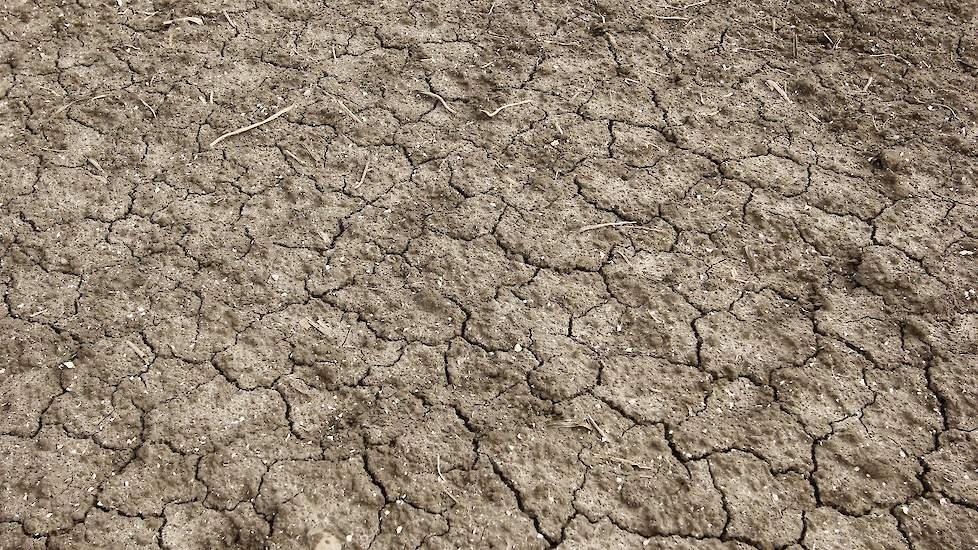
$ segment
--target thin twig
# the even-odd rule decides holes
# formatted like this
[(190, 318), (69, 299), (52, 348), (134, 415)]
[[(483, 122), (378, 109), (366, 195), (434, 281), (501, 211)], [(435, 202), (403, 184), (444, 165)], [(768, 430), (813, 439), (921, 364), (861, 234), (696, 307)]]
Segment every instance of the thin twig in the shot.
[(602, 442), (609, 442), (611, 441), (606, 434), (593, 418), (589, 415), (587, 415), (587, 419), (591, 422), (598, 434), (600, 435)]
[(527, 99), (521, 101), (505, 104), (499, 107), (491, 112), (484, 110), (480, 110), (486, 115), (491, 118), (495, 116), (500, 112), (505, 109), (522, 105), (532, 103), (532, 100)]
[(583, 233), (587, 231), (598, 229), (606, 227), (612, 227), (632, 225), (638, 223), (633, 221), (623, 221), (619, 222), (610, 222), (591, 225), (583, 227), (579, 229), (579, 233)]
[(52, 118), (68, 109), (74, 105), (78, 104), (97, 100), (102, 98), (109, 97), (110, 94), (100, 94), (87, 99), (83, 99), (72, 101), (64, 105), (53, 112), (48, 118)]
[(896, 54), (890, 53), (882, 53), (880, 54), (868, 54), (868, 57), (872, 58), (885, 57), (891, 57), (900, 61), (908, 65), (912, 65), (913, 64), (902, 57)]
[(284, 155), (288, 156), (301, 165), (305, 165), (305, 162), (303, 161), (297, 156), (288, 150), (284, 149), (282, 149)]
[(226, 139), (256, 128), (268, 123), (276, 119), (295, 108), (298, 104), (293, 104), (275, 113), (269, 117), (257, 123), (240, 128), (222, 135), (209, 144), (212, 149), (217, 144)]
[(236, 24), (232, 21), (229, 15), (226, 10), (222, 10), (222, 12), (228, 22), (233, 28), (237, 30), (237, 28)]
[(164, 21), (163, 24), (166, 25), (170, 25), (176, 23), (185, 21), (193, 23), (197, 25), (204, 25), (203, 21), (200, 17), (192, 16), (187, 17), (182, 17)]
[(773, 91), (777, 92), (785, 101), (791, 102), (791, 100), (784, 88), (780, 84), (773, 80), (768, 79), (765, 82), (768, 87)]
[(364, 168), (362, 172), (358, 182), (354, 188), (359, 188), (364, 183), (370, 164), (370, 157), (368, 156), (365, 162)]
[(358, 122), (362, 124), (364, 121), (346, 106), (343, 102), (338, 99), (334, 98), (334, 102), (335, 102), (351, 117)]

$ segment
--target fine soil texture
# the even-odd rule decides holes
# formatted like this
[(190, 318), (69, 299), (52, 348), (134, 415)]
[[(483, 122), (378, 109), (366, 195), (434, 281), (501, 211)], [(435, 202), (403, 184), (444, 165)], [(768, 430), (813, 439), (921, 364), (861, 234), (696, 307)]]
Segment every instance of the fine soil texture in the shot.
[(3, 0), (0, 19), (0, 549), (649, 548), (663, 550), (939, 550), (978, 548), (978, 4), (970, 0), (670, 0), (519, 1), (513, 0), (350, 1)]

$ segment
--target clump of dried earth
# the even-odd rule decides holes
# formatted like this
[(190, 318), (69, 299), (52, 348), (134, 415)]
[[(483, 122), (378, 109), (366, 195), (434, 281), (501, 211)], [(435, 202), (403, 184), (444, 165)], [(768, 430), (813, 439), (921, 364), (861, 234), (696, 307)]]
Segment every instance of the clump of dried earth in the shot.
[[(978, 547), (978, 154), (978, 22), (975, 3), (951, 1), (633, 1), (231, 2), (6, 0), (0, 10), (0, 546), (4, 549), (161, 548), (368, 548), (945, 549)], [(290, 108), (276, 119), (211, 145), (222, 135)]]

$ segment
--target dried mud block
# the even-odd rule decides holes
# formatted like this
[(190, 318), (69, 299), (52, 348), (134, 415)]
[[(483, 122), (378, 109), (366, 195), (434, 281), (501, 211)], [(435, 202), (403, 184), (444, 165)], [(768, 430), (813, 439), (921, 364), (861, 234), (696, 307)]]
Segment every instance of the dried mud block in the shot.
[(250, 391), (239, 390), (221, 377), (217, 377), (200, 387), (192, 388), (177, 397), (162, 404), (148, 413), (145, 420), (145, 437), (147, 442), (163, 442), (172, 446), (176, 451), (184, 453), (212, 452), (241, 439), (249, 441), (256, 452), (266, 453), (262, 457), (279, 457), (295, 451), (296, 442), (286, 442), (289, 433), (285, 415), (286, 407), (280, 394), (272, 390), (258, 389)]
[(781, 195), (788, 196), (798, 195), (804, 191), (808, 182), (808, 166), (802, 161), (770, 154), (760, 156), (729, 160), (720, 165), (721, 172), (725, 177), (739, 180), (750, 185), (775, 191)]
[(899, 445), (888, 438), (867, 431), (857, 419), (852, 419), (836, 425), (835, 432), (815, 446), (814, 453), (817, 466), (813, 475), (813, 480), (817, 486), (823, 503), (838, 508), (849, 515), (862, 515), (877, 507), (887, 507), (907, 500), (919, 494), (923, 489), (918, 478), (921, 468), (916, 458), (905, 452)]
[[(612, 130), (611, 157), (621, 160), (627, 166), (638, 168), (655, 166), (659, 160), (666, 156), (665, 149), (668, 143), (661, 133), (656, 128), (642, 127), (620, 122), (613, 122), (611, 126)], [(687, 165), (687, 170), (677, 171), (682, 174), (689, 171)], [(694, 157), (686, 154), (687, 159)]]
[(831, 259), (823, 257), (811, 243), (805, 241), (797, 224), (795, 216), (786, 214), (789, 203), (778, 204), (780, 199), (772, 203), (768, 201), (770, 197), (758, 191), (744, 207), (745, 225), (729, 224), (712, 236), (708, 242), (695, 244), (713, 247), (710, 243), (717, 242), (721, 244), (722, 257), (743, 262), (749, 278), (756, 277), (762, 286), (791, 299), (808, 301), (815, 290), (825, 285), (825, 281), (830, 275)]
[[(630, 131), (645, 131), (664, 128), (666, 124), (665, 113), (655, 102), (655, 93), (640, 86), (621, 86), (607, 92), (591, 94), (578, 111), (589, 119), (595, 120), (606, 119), (613, 121), (616, 128), (620, 125), (628, 125)], [(597, 57), (601, 49), (595, 48), (592, 59), (597, 58), (595, 63), (591, 63), (596, 71), (607, 73), (609, 79), (622, 74), (618, 71), (630, 71), (634, 68), (640, 71), (651, 64), (645, 65), (646, 56), (664, 57), (664, 52), (652, 52), (650, 48), (619, 48), (615, 53), (618, 58), (617, 66), (610, 71), (606, 64), (614, 61), (608, 57)], [(567, 59), (576, 71), (587, 70), (581, 63)], [(617, 35), (615, 40), (631, 42), (633, 38)], [(593, 78), (599, 73), (591, 72), (585, 78)], [(634, 62), (634, 67), (624, 68), (629, 63)], [(662, 59), (657, 65), (668, 62)], [(567, 65), (561, 65), (562, 72)]]
[(241, 503), (252, 500), (257, 496), (263, 474), (267, 469), (262, 459), (250, 453), (246, 446), (238, 442), (233, 446), (221, 449), (213, 453), (209, 453), (201, 458), (196, 473), (196, 479), (206, 487), (206, 497), (202, 503), (209, 508), (233, 510)]
[(889, 247), (873, 246), (864, 251), (856, 273), (856, 281), (875, 294), (883, 297), (887, 305), (917, 313), (946, 314), (949, 306), (948, 290), (941, 281), (929, 275), (918, 263), (895, 248)]
[[(545, 121), (535, 125), (533, 129), (519, 135), (514, 143), (507, 150), (527, 164), (529, 173), (537, 172), (542, 167), (551, 167), (558, 175), (576, 171), (577, 166), (589, 159), (605, 155), (613, 132), (609, 132), (608, 122), (584, 118), (571, 113), (563, 113), (552, 121)], [(520, 201), (512, 203), (516, 206), (529, 205), (526, 197)], [(560, 125), (561, 131), (556, 130), (556, 124)]]
[(120, 385), (120, 393), (130, 399), (142, 410), (152, 409), (169, 400), (175, 395), (181, 395), (186, 394), (203, 385), (214, 378), (217, 373), (213, 368), (201, 368), (201, 365), (187, 362), (176, 358), (165, 358), (159, 357), (152, 364), (145, 367), (146, 371), (138, 378), (123, 381)]
[(578, 515), (568, 524), (563, 541), (556, 547), (565, 550), (579, 549), (584, 550), (604, 550), (608, 548), (637, 548), (656, 550), (746, 550), (752, 548), (743, 542), (725, 541), (711, 537), (698, 538), (679, 536), (657, 536), (647, 537), (623, 529), (606, 518), (591, 523), (584, 515)]
[[(638, 221), (644, 224), (653, 223), (660, 211), (660, 207), (663, 202), (680, 197), (687, 187), (692, 185), (695, 180), (672, 182), (665, 178), (654, 178), (647, 171), (630, 166), (620, 159), (599, 158), (586, 160), (575, 171), (574, 181), (582, 197), (602, 209), (619, 213), (628, 220)], [(680, 179), (682, 175), (676, 174), (672, 179)]]
[[(85, 518), (84, 522), (77, 525), (66, 533), (51, 536), (49, 547), (65, 550), (89, 550), (97, 548), (123, 548), (150, 549), (159, 548), (158, 532), (164, 521), (162, 517), (130, 517), (94, 508)], [(11, 547), (19, 549), (22, 547)]]
[[(781, 266), (805, 271), (806, 280), (823, 281), (828, 275), (827, 269), (831, 267), (845, 267), (860, 256), (861, 249), (871, 245), (873, 228), (870, 224), (852, 215), (837, 215), (810, 206), (802, 197), (787, 197), (765, 190), (755, 190), (746, 209), (751, 228), (755, 227), (761, 232), (756, 239), (745, 233), (743, 242), (752, 252), (757, 245), (758, 257), (753, 260), (767, 269), (765, 275), (774, 276), (777, 270), (772, 267)], [(769, 241), (778, 247), (770, 250), (765, 246)]]
[(431, 547), (429, 539), (433, 536), (447, 534), (451, 528), (446, 518), (440, 515), (407, 505), (402, 501), (398, 501), (385, 507), (381, 514), (380, 531), (371, 544), (378, 548), (410, 548)]
[(505, 250), (522, 256), (525, 262), (534, 266), (554, 268), (561, 271), (578, 270), (594, 271), (600, 268), (613, 245), (624, 240), (613, 226), (581, 232), (582, 228), (595, 224), (617, 222), (601, 217), (594, 207), (578, 199), (561, 199), (546, 210), (522, 212), (510, 209), (504, 212), (495, 232), (499, 243)]
[(573, 337), (600, 353), (610, 355), (641, 354), (650, 355), (678, 363), (695, 364), (697, 340), (691, 323), (700, 315), (682, 296), (665, 288), (659, 288), (654, 292), (649, 292), (647, 301), (633, 308), (614, 299), (590, 311), (582, 318), (573, 322)]
[(869, 220), (880, 214), (888, 205), (886, 198), (875, 189), (863, 178), (852, 177), (841, 173), (828, 171), (820, 167), (812, 167), (810, 181), (808, 188), (804, 195), (811, 205), (836, 215), (851, 215), (863, 220)]
[(711, 377), (693, 366), (673, 364), (661, 359), (641, 356), (615, 356), (599, 360), (602, 366), (599, 384), (593, 391), (594, 395), (609, 402), (629, 417), (643, 423), (665, 422), (674, 425), (704, 409), (706, 397), (711, 390)]
[[(333, 389), (329, 386), (309, 384), (303, 379), (312, 378), (312, 374), (302, 373), (303, 378), (296, 376), (285, 376), (276, 384), (275, 389), (283, 399), (288, 400), (287, 420), (291, 423), (286, 431), (285, 427), (279, 429), (282, 435), (290, 433), (299, 437), (305, 445), (304, 454), (315, 454), (321, 450), (315, 444), (324, 445), (335, 440), (336, 444), (360, 440), (360, 433), (350, 431), (357, 423), (359, 418), (375, 404), (375, 390), (365, 387), (351, 387), (341, 386)], [(329, 371), (333, 366), (328, 363), (311, 369), (318, 372)], [(332, 374), (324, 374), (328, 377), (336, 376)]]
[(529, 375), (528, 382), (535, 393), (545, 399), (556, 401), (568, 399), (586, 392), (597, 384), (600, 370), (599, 362), (588, 348), (578, 343), (568, 336), (560, 335), (542, 334), (534, 337), (530, 350), (539, 363)]
[(742, 221), (745, 206), (750, 200), (751, 190), (749, 186), (735, 180), (725, 180), (720, 178), (713, 164), (704, 168), (700, 179), (683, 193), (681, 197), (662, 206), (662, 217), (680, 229), (708, 234), (716, 233)]
[(850, 516), (828, 507), (820, 507), (805, 514), (806, 531), (803, 541), (805, 547), (829, 550), (904, 550), (908, 548), (907, 543), (900, 531), (896, 520), (893, 516), (883, 512), (874, 511), (860, 517)]
[(427, 218), (425, 222), (428, 229), (436, 233), (441, 233), (453, 239), (464, 241), (474, 241), (481, 237), (490, 237), (496, 222), (501, 215), (506, 205), (499, 198), (487, 193), (481, 193), (461, 198), (440, 215)]
[(284, 461), (273, 464), (264, 477), (261, 494), (256, 501), (256, 510), (264, 515), (276, 513), (276, 519), (269, 543), (280, 548), (307, 548), (328, 537), (352, 543), (355, 547), (366, 548), (379, 529), (378, 511), (383, 507), (384, 498), (363, 467), (360, 456), (337, 462), (316, 460), (302, 461)]
[(604, 550), (608, 548), (639, 548), (645, 540), (644, 536), (626, 531), (615, 525), (608, 518), (603, 518), (593, 523), (582, 515), (578, 515), (570, 521), (564, 533), (564, 540), (556, 547), (560, 549), (595, 550)]
[(129, 195), (135, 184), (122, 177), (108, 176), (86, 164), (85, 168), (76, 168), (52, 166), (41, 171), (39, 179), (34, 187), (34, 193), (14, 198), (8, 205), (11, 210), (20, 213), (36, 227), (46, 229), (60, 222), (76, 222), (88, 218), (109, 221), (124, 217), (131, 202)]
[(4, 316), (0, 320), (0, 334), (5, 335), (0, 340), (0, 417), (0, 433), (25, 437), (32, 435), (40, 428), (41, 414), (51, 401), (63, 391), (60, 382), (59, 367), (73, 356), (75, 345), (64, 337), (60, 336), (48, 326), (34, 324)]
[(719, 537), (726, 519), (721, 495), (714, 485), (706, 461), (680, 462), (672, 453), (662, 427), (635, 426), (620, 438), (598, 449), (586, 449), (580, 459), (589, 467), (584, 484), (575, 494), (575, 508), (589, 518), (610, 517), (614, 523), (632, 532), (647, 536), (659, 533), (669, 533), (697, 537)]
[(66, 391), (53, 399), (42, 420), (46, 423), (59, 423), (72, 437), (90, 437), (98, 444), (112, 449), (133, 448), (139, 440), (142, 428), (142, 412), (125, 392), (118, 391), (119, 387), (105, 382), (95, 374), (86, 373), (77, 368), (62, 370), (61, 383)]
[(212, 364), (231, 382), (244, 389), (249, 390), (261, 387), (267, 388), (282, 375), (292, 372), (292, 364), (289, 358), (291, 349), (284, 330), (292, 327), (284, 327), (271, 316), (266, 316), (256, 324), (239, 334), (232, 346), (213, 357)]
[(876, 228), (876, 239), (879, 244), (893, 247), (902, 251), (910, 257), (919, 259), (943, 255), (950, 245), (965, 236), (957, 224), (949, 216), (954, 203), (920, 198), (910, 198), (899, 202), (888, 208), (874, 221)]
[(580, 442), (565, 437), (566, 431), (559, 426), (540, 426), (535, 424), (546, 422), (546, 417), (540, 417), (508, 429), (504, 428), (492, 431), (479, 447), (486, 455), (496, 472), (507, 486), (511, 487), (521, 503), (521, 507), (534, 520), (543, 534), (551, 540), (558, 540), (563, 525), (574, 513), (574, 494), (583, 482), (585, 468), (578, 459), (582, 446)]
[(895, 507), (894, 512), (913, 548), (923, 550), (941, 550), (951, 548), (969, 548), (978, 546), (978, 511), (967, 507), (954, 504), (944, 498), (937, 500), (929, 498), (917, 500)]
[(454, 505), (444, 514), (450, 528), (447, 533), (436, 535), (429, 538), (428, 545), (434, 548), (455, 548), (478, 547), (503, 548), (507, 546), (519, 548), (546, 548), (550, 546), (542, 533), (536, 531), (533, 521), (521, 511), (519, 501), (508, 484), (501, 478), (488, 459), (482, 455), (468, 472), (461, 473), (464, 483), (451, 491), (459, 503)]
[(69, 438), (59, 427), (43, 428), (34, 441), (8, 436), (0, 436), (0, 470), (4, 472), (5, 481), (0, 488), (0, 516), (21, 523), (24, 532), (34, 536), (45, 535), (61, 529), (66, 529), (85, 518), (85, 514), (96, 502), (97, 490), (125, 460), (124, 453), (99, 447), (90, 440)]
[(388, 340), (399, 340), (418, 341), (431, 345), (446, 342), (457, 334), (457, 327), (461, 326), (465, 315), (458, 305), (436, 291), (431, 289), (393, 288), (371, 288), (364, 286), (356, 286), (342, 290), (334, 295), (340, 307), (346, 311), (355, 311), (362, 312), (359, 318), (363, 320), (382, 338)]
[(924, 369), (902, 366), (892, 370), (872, 369), (867, 372), (866, 380), (875, 395), (874, 401), (865, 407), (860, 418), (864, 426), (877, 436), (898, 444), (903, 451), (917, 457), (934, 448), (934, 436), (944, 431), (944, 420), (940, 402), (933, 392)]
[(704, 368), (717, 375), (725, 377), (748, 376), (755, 380), (768, 381), (772, 370), (785, 365), (799, 365), (815, 352), (815, 337), (811, 320), (807, 313), (798, 303), (781, 298), (769, 290), (759, 294), (749, 293), (733, 305), (730, 312), (712, 312), (695, 322), (703, 341), (700, 353)]
[(438, 407), (416, 416), (412, 408), (402, 402), (409, 397), (394, 397), (379, 401), (375, 408), (377, 414), (368, 414), (361, 420), (368, 449), (366, 453), (366, 468), (376, 483), (383, 487), (389, 497), (396, 496), (412, 506), (441, 513), (453, 504), (450, 495), (457, 491), (461, 477), (476, 461), (474, 441), (462, 418), (452, 408)]
[(805, 512), (815, 507), (815, 497), (807, 479), (800, 473), (772, 474), (767, 463), (750, 454), (738, 451), (711, 455), (709, 459), (712, 474), (717, 486), (724, 496), (729, 518), (725, 533), (730, 536), (748, 540), (760, 548), (767, 549), (781, 548), (800, 539), (804, 531), (803, 519)]
[(248, 505), (243, 505), (231, 511), (215, 510), (210, 509), (197, 502), (167, 505), (165, 513), (166, 523), (162, 530), (160, 538), (161, 546), (195, 550), (204, 550), (215, 548), (245, 549), (259, 547), (265, 544), (269, 534), (269, 525)]
[(285, 247), (319, 248), (324, 244), (320, 232), (332, 238), (336, 237), (342, 219), (354, 212), (359, 204), (356, 200), (340, 192), (321, 191), (312, 180), (302, 177), (294, 177), (282, 181), (280, 186), (271, 189), (261, 195), (257, 195), (241, 206), (241, 217), (237, 222), (248, 228), (249, 235), (263, 236)]
[(16, 270), (13, 274), (6, 299), (13, 305), (12, 312), (19, 317), (28, 318), (40, 322), (52, 323), (74, 314), (79, 294), (80, 279), (76, 276), (55, 272), (47, 272), (35, 266), (30, 268), (26, 267)]
[(398, 392), (405, 392), (434, 396), (438, 394), (440, 389), (447, 385), (445, 345), (436, 347), (413, 343), (404, 347), (401, 353), (392, 364), (376, 364), (370, 365), (369, 371), (363, 379), (365, 384)]
[(46, 548), (47, 544), (47, 538), (43, 536), (32, 537), (24, 532), (20, 523), (13, 521), (0, 523), (0, 547), (21, 550), (42, 550)]
[[(490, 238), (480, 238), (470, 241), (463, 241), (436, 234), (427, 234), (412, 241), (406, 255), (406, 260), (420, 271), (427, 282), (445, 295), (466, 304), (475, 304), (491, 300), (502, 286), (517, 286), (527, 282), (533, 275), (532, 269), (510, 257)], [(485, 277), (485, 273), (498, 273), (499, 277)]]
[[(488, 427), (494, 424), (489, 418), (509, 414), (507, 406), (493, 401), (502, 395), (531, 406), (528, 412), (540, 405), (534, 403), (541, 401), (530, 394), (530, 389), (525, 382), (529, 374), (537, 364), (536, 358), (525, 350), (521, 352), (488, 352), (480, 347), (457, 341), (452, 344), (446, 356), (448, 380), (456, 394), (454, 400), (473, 415), (472, 420), (477, 426), (482, 427), (484, 421)], [(518, 396), (512, 392), (519, 390)], [(518, 406), (516, 402), (511, 406)]]
[(831, 432), (833, 423), (858, 413), (876, 397), (864, 379), (864, 373), (872, 364), (860, 355), (837, 341), (819, 338), (817, 356), (800, 366), (786, 366), (773, 371), (771, 378), (771, 386), (776, 388), (779, 401), (783, 404), (785, 410), (794, 415), (804, 424), (807, 433), (818, 436), (824, 436)]
[[(29, 261), (36, 264), (55, 278), (65, 274), (77, 275), (92, 273), (101, 269), (111, 268), (119, 263), (120, 259), (140, 252), (141, 239), (125, 239), (112, 237), (105, 223), (92, 219), (85, 219), (54, 226), (42, 231), (26, 231), (18, 233), (18, 240)], [(118, 222), (119, 234), (126, 235), (128, 227), (125, 222)], [(148, 246), (153, 240), (146, 238), (147, 243), (142, 246)], [(8, 225), (4, 223), (5, 228), (13, 228), (13, 224)], [(155, 228), (148, 220), (143, 222)], [(4, 258), (8, 261), (14, 258)]]
[(202, 497), (206, 489), (196, 478), (196, 471), (200, 457), (196, 455), (181, 455), (160, 444), (145, 444), (136, 451), (134, 460), (102, 487), (100, 499), (105, 508), (118, 511), (127, 516), (158, 516), (162, 514), (166, 505), (171, 502), (188, 502)]
[[(961, 316), (978, 313), (978, 285), (974, 284), (978, 276), (978, 262), (974, 255), (978, 250), (978, 240), (966, 237), (950, 244), (943, 253), (930, 255), (922, 259), (922, 265), (947, 287), (950, 301)], [(967, 214), (978, 218), (978, 208)], [(952, 346), (960, 345), (961, 341), (951, 343)], [(959, 220), (958, 225), (964, 225)]]
[(953, 499), (955, 502), (978, 507), (978, 437), (975, 433), (952, 430), (939, 435), (938, 448), (932, 453), (923, 458), (928, 467), (925, 474), (925, 478), (929, 486)]
[(681, 295), (697, 310), (725, 310), (742, 295), (746, 282), (742, 279), (748, 276), (744, 268), (728, 260), (714, 263), (682, 253), (659, 251), (640, 251), (625, 261), (616, 261), (604, 269), (609, 290), (615, 295), (632, 304), (641, 304), (659, 287), (668, 286)]
[(868, 292), (856, 290), (850, 291), (835, 287), (822, 289), (819, 294), (821, 305), (814, 315), (819, 333), (832, 336), (863, 354), (876, 364), (889, 368), (900, 364), (907, 360), (903, 347), (903, 338), (898, 318), (891, 314), (883, 299)]
[(590, 310), (604, 302), (607, 298), (603, 288), (602, 275), (598, 273), (575, 271), (565, 273), (555, 270), (543, 268), (537, 271), (531, 281), (524, 286), (513, 291), (517, 296), (538, 308), (542, 305), (546, 309), (553, 307), (561, 309), (573, 317), (581, 317)]
[(295, 365), (295, 372), (308, 384), (315, 387), (332, 389), (344, 385), (354, 385), (367, 374), (371, 366), (391, 366), (398, 362), (406, 347), (403, 341), (388, 341), (380, 338), (353, 315), (327, 305), (317, 300), (313, 300), (306, 304), (292, 306), (280, 313), (267, 316), (276, 318), (276, 326), (286, 335), (290, 350), (289, 361)]
[(531, 307), (508, 289), (500, 290), (496, 299), (476, 304), (469, 313), (468, 320), (464, 325), (462, 336), (477, 345), (493, 350), (513, 350), (528, 344), (532, 325)]
[(948, 427), (968, 431), (978, 429), (978, 379), (975, 375), (978, 364), (978, 355), (955, 354), (945, 358), (935, 357), (932, 373), (934, 387), (944, 401), (947, 412)]
[(742, 378), (735, 381), (720, 381), (714, 384), (712, 393), (706, 398), (706, 409), (675, 427), (673, 438), (677, 448), (687, 457), (695, 457), (730, 449), (751, 449), (770, 463), (773, 470), (779, 472), (789, 471), (808, 472), (813, 468), (811, 453), (812, 437), (805, 432), (797, 420), (782, 410), (780, 406), (774, 399), (770, 389), (753, 385), (747, 380)]

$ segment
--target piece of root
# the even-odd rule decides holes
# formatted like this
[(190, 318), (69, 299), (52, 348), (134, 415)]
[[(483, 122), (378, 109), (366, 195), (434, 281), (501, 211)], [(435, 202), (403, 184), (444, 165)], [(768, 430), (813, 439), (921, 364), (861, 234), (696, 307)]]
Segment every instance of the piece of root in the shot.
[(533, 101), (528, 99), (521, 101), (505, 104), (492, 111), (480, 110), (490, 118), (494, 117), (502, 111), (506, 109), (530, 103)]
[(182, 17), (164, 21), (163, 24), (166, 25), (170, 25), (184, 21), (196, 24), (197, 25), (204, 25), (203, 21), (200, 17), (192, 16), (187, 17)]
[(620, 222), (610, 222), (591, 225), (580, 228), (578, 232), (583, 233), (588, 231), (602, 228), (607, 227), (613, 227), (633, 225), (637, 223), (633, 221), (622, 221)]
[(251, 130), (257, 128), (274, 120), (285, 114), (295, 108), (298, 105), (294, 104), (284, 108), (265, 119), (254, 124), (246, 126), (222, 135), (210, 143), (209, 147), (213, 148), (217, 144), (226, 139)]
[(445, 109), (452, 114), (458, 114), (453, 108), (452, 109), (443, 97), (438, 94), (422, 90), (419, 93), (428, 97), (435, 99), (440, 102)]

